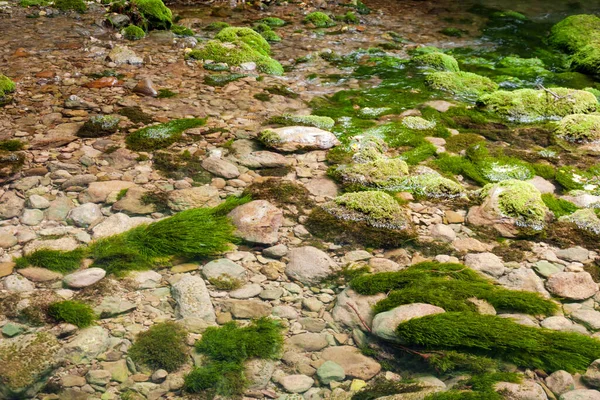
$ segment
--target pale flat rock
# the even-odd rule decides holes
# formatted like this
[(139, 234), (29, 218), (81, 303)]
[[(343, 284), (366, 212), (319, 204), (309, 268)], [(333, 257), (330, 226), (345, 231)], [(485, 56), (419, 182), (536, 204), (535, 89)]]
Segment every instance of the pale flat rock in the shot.
[(32, 253), (37, 250), (42, 249), (69, 251), (76, 249), (79, 245), (78, 241), (71, 237), (63, 237), (58, 239), (40, 240), (35, 240), (30, 242), (25, 245), (24, 250), (24, 254), (27, 255)]
[(93, 285), (105, 277), (106, 273), (105, 269), (97, 268), (90, 268), (81, 270), (65, 276), (63, 279), (64, 284), (70, 288), (82, 288)]
[(110, 343), (110, 339), (109, 332), (105, 329), (99, 326), (93, 326), (82, 330), (73, 339), (65, 344), (59, 352), (60, 355), (66, 359), (76, 364), (89, 363), (93, 360), (100, 354), (107, 350)]
[(323, 251), (311, 246), (304, 246), (290, 249), (288, 253), (289, 261), (286, 267), (285, 272), (288, 277), (306, 284), (317, 284), (332, 273), (337, 264)]
[(267, 201), (263, 200), (256, 200), (237, 207), (228, 214), (236, 228), (236, 235), (244, 240), (249, 242), (268, 245), (275, 244), (279, 238), (279, 231), (283, 222), (283, 212), (278, 208)]
[(375, 304), (386, 297), (386, 293), (381, 293), (369, 296), (361, 295), (349, 288), (345, 288), (337, 297), (336, 302), (332, 312), (332, 316), (336, 322), (338, 322), (350, 329), (358, 328), (366, 332), (367, 328), (362, 324), (361, 320), (365, 322), (370, 328), (374, 315), (372, 308)]
[(340, 142), (333, 133), (315, 127), (297, 126), (289, 126), (279, 128), (269, 129), (266, 140), (263, 140), (267, 145), (280, 151), (291, 152), (302, 150), (326, 150), (338, 145)]
[(543, 388), (538, 383), (531, 381), (525, 381), (521, 383), (500, 382), (494, 385), (494, 389), (502, 394), (504, 398), (516, 400), (547, 400), (548, 398)]
[(326, 348), (322, 353), (321, 358), (326, 361), (332, 361), (338, 364), (343, 368), (346, 375), (348, 377), (365, 380), (369, 380), (370, 379), (380, 372), (381, 368), (380, 364), (374, 360), (363, 355), (358, 348), (351, 346), (336, 346)]
[(373, 334), (383, 339), (393, 341), (399, 341), (395, 331), (398, 325), (409, 320), (435, 314), (444, 313), (445, 311), (443, 308), (428, 304), (420, 303), (413, 303), (399, 306), (391, 310), (379, 313), (373, 318), (372, 327)]
[[(98, 203), (105, 202), (110, 193), (116, 192), (136, 186), (134, 182), (113, 180), (111, 181), (106, 181), (94, 182), (90, 183), (87, 190), (82, 193), (84, 199), (86, 197), (88, 202)], [(80, 200), (82, 199), (80, 195)]]
[(31, 281), (36, 282), (46, 282), (61, 279), (63, 274), (56, 272), (52, 271), (45, 268), (35, 267), (26, 267), (28, 268), (17, 269), (18, 273), (22, 275)]
[(209, 293), (204, 281), (200, 276), (196, 275), (185, 274), (181, 279), (172, 286), (172, 293), (173, 297), (177, 303), (177, 314), (179, 318), (198, 318), (212, 324), (216, 323), (216, 317), (213, 305), (211, 301)]
[(560, 272), (550, 276), (547, 281), (546, 284), (547, 289), (554, 295), (574, 300), (584, 300), (593, 296), (598, 290), (598, 285), (593, 280), (590, 274), (586, 272)]
[(221, 200), (219, 194), (218, 189), (212, 186), (206, 185), (203, 186), (174, 190), (168, 193), (168, 206), (174, 211), (181, 211), (194, 208), (207, 207), (214, 207), (221, 203)]
[(123, 213), (117, 213), (111, 215), (107, 218), (92, 228), (92, 238), (97, 239), (107, 237), (125, 232), (137, 226), (154, 222), (154, 219), (143, 217), (130, 217)]
[(209, 157), (204, 159), (201, 164), (204, 169), (217, 176), (227, 179), (231, 179), (236, 178), (240, 175), (240, 171), (235, 165), (228, 161), (219, 158), (213, 157)]

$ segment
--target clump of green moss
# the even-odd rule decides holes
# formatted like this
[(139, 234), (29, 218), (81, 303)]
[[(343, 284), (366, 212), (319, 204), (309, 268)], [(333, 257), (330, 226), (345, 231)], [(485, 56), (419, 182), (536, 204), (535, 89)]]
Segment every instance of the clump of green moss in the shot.
[(477, 102), (486, 110), (494, 112), (503, 117), (519, 122), (532, 122), (547, 119), (558, 119), (571, 114), (585, 114), (595, 111), (599, 103), (593, 94), (585, 91), (563, 88), (553, 88), (548, 90), (520, 89), (512, 91), (506, 91), (502, 90), (481, 96)]
[(175, 24), (171, 26), (171, 31), (176, 35), (186, 37), (194, 36), (195, 34), (193, 30), (187, 27), (180, 25)]
[(65, 273), (73, 271), (79, 268), (81, 262), (85, 256), (85, 250), (82, 248), (70, 251), (66, 251), (43, 249), (37, 250), (34, 252), (16, 259), (17, 268), (24, 268), (30, 266), (45, 268), (56, 272)]
[(260, 32), (260, 35), (268, 42), (280, 42), (282, 38), (278, 35), (272, 30), (264, 30)]
[(265, 17), (256, 22), (261, 23), (262, 23), (267, 25), (271, 27), (280, 27), (285, 25), (286, 23), (285, 21), (279, 18), (275, 17)]
[(82, 13), (87, 10), (87, 6), (83, 0), (54, 0), (54, 6), (58, 9), (62, 11), (68, 11), (73, 10)]
[(568, 166), (564, 166), (557, 169), (555, 177), (557, 182), (563, 187), (565, 191), (575, 191), (581, 190), (596, 195), (600, 195), (600, 170), (595, 166), (590, 167), (588, 170), (580, 170), (577, 168)]
[(56, 302), (49, 305), (48, 310), (48, 314), (57, 321), (62, 322), (66, 322), (75, 325), (80, 328), (89, 327), (96, 319), (96, 315), (90, 306), (84, 303), (77, 301), (66, 300), (64, 301)]
[(404, 304), (421, 303), (432, 304), (443, 308), (447, 311), (454, 311), (473, 312), (477, 310), (476, 305), (468, 300), (474, 297), (488, 302), (499, 310), (519, 312), (535, 315), (551, 315), (557, 308), (556, 304), (549, 300), (542, 298), (539, 294), (531, 292), (513, 291), (495, 285), (475, 271), (460, 264), (429, 262), (424, 262), (409, 267), (401, 271), (381, 273), (361, 276), (351, 281), (351, 287), (360, 294), (369, 295), (380, 293), (388, 293), (388, 297), (377, 303), (374, 309), (377, 312), (383, 312)]
[(438, 71), (431, 74), (426, 77), (426, 83), (431, 87), (435, 89), (447, 91), (452, 93), (460, 97), (470, 98), (474, 99), (486, 93), (493, 92), (498, 89), (498, 85), (489, 78), (469, 72), (458, 72)]
[(437, 70), (442, 71), (459, 72), (460, 70), (458, 63), (456, 59), (450, 55), (438, 52), (432, 52), (413, 57), (411, 60), (414, 63), (418, 65)]
[(164, 4), (162, 0), (132, 0), (132, 4), (136, 7), (139, 12), (144, 18), (148, 29), (156, 29), (167, 30), (171, 28), (173, 18), (171, 10)]
[(419, 197), (430, 198), (455, 198), (465, 196), (465, 189), (458, 183), (442, 176), (438, 172), (426, 167), (418, 167), (395, 190), (409, 192)]
[(147, 127), (136, 131), (128, 135), (126, 138), (127, 147), (132, 150), (139, 151), (149, 151), (167, 147), (179, 140), (182, 134), (185, 130), (204, 125), (207, 119), (193, 118), (175, 120), (162, 124)]
[(219, 328), (209, 327), (203, 334), (201, 340), (196, 343), (196, 350), (208, 358), (208, 362), (201, 367), (197, 367), (185, 377), (184, 389), (189, 392), (196, 393), (202, 393), (212, 399), (216, 395), (228, 397), (238, 396), (242, 394), (247, 383), (244, 374), (244, 362), (250, 358), (269, 359), (276, 359), (281, 353), (283, 345), (282, 327), (279, 322), (265, 318), (261, 318), (244, 327), (240, 327), (234, 322), (230, 322)]
[(25, 153), (21, 152), (17, 152), (5, 151), (0, 150), (0, 176), (2, 178), (11, 176), (19, 171), (24, 165), (26, 160)]
[(464, 30), (457, 28), (450, 27), (440, 30), (439, 32), (447, 36), (454, 37), (461, 37), (465, 34)]
[(371, 400), (403, 393), (412, 393), (421, 391), (423, 389), (421, 385), (413, 381), (402, 381), (390, 380), (383, 377), (375, 377), (367, 386), (356, 393), (352, 396), (351, 400)]
[(552, 211), (556, 218), (571, 214), (579, 209), (576, 205), (566, 200), (558, 198), (552, 193), (545, 193), (541, 195), (543, 202), (551, 212)]
[(343, 15), (335, 16), (335, 20), (341, 21), (347, 24), (355, 24), (355, 25), (360, 23), (360, 20), (353, 11), (348, 11), (347, 13)]
[(153, 118), (151, 115), (144, 112), (142, 110), (139, 106), (134, 106), (130, 107), (125, 107), (116, 112), (120, 115), (127, 117), (130, 121), (134, 123), (149, 124), (153, 122)]
[(231, 74), (214, 74), (205, 76), (204, 83), (211, 86), (215, 86), (220, 87), (225, 86), (230, 83), (245, 77), (248, 75), (236, 73)]
[(299, 115), (295, 115), (286, 114), (279, 116), (270, 118), (268, 121), (269, 124), (273, 124), (287, 126), (294, 126), (298, 125), (303, 126), (311, 126), (326, 130), (330, 130), (334, 126), (335, 122), (332, 118), (323, 116), (307, 115), (309, 116)]
[(143, 29), (137, 26), (133, 25), (128, 25), (123, 31), (123, 35), (127, 40), (131, 40), (134, 41), (143, 39), (146, 35), (146, 34)]
[(146, 331), (139, 333), (134, 343), (129, 349), (128, 354), (136, 363), (148, 366), (153, 369), (164, 369), (170, 372), (175, 371), (185, 363), (188, 357), (185, 342), (187, 333), (183, 327), (173, 322), (165, 322), (154, 325)]
[(579, 50), (600, 37), (600, 18), (594, 15), (589, 15), (584, 14), (569, 16), (553, 26), (550, 33), (549, 42), (555, 46), (572, 53), (579, 51)]
[(600, 140), (600, 116), (593, 114), (573, 114), (565, 117), (560, 121), (558, 123), (555, 131), (555, 135), (570, 142), (579, 143), (587, 143)]
[(222, 21), (216, 21), (211, 23), (204, 28), (204, 30), (209, 31), (219, 31), (230, 26), (231, 25), (227, 23)]
[(195, 183), (202, 184), (210, 183), (213, 176), (207, 171), (202, 168), (200, 158), (187, 152), (180, 153), (174, 153), (159, 151), (154, 154), (153, 162), (153, 166), (162, 173), (165, 177), (179, 180), (188, 177), (192, 179)]
[(174, 92), (169, 89), (159, 89), (158, 91), (157, 98), (171, 98), (176, 97), (178, 93), (176, 92)]
[(461, 133), (457, 135), (454, 135), (446, 139), (445, 147), (448, 152), (458, 153), (471, 147), (478, 144), (485, 142), (485, 138), (477, 134), (471, 133)]
[(524, 326), (508, 319), (490, 315), (481, 315), (470, 313), (447, 312), (446, 313), (416, 318), (400, 324), (396, 330), (398, 337), (405, 345), (422, 347), (428, 350), (451, 349), (474, 354), (485, 354), (527, 368), (544, 370), (549, 373), (559, 370), (573, 372), (585, 370), (591, 362), (600, 356), (600, 341), (577, 333), (563, 332)]
[(2, 98), (11, 93), (15, 91), (16, 87), (15, 83), (9, 78), (2, 74), (0, 74), (0, 98)]
[(558, 221), (574, 225), (578, 229), (582, 231), (590, 233), (594, 236), (593, 239), (597, 244), (597, 235), (600, 235), (600, 219), (594, 211), (593, 209), (579, 209), (571, 214), (560, 217)]
[(49, 0), (20, 0), (18, 4), (22, 7), (46, 6), (47, 6), (51, 3), (50, 2)]
[(303, 22), (307, 24), (311, 24), (318, 28), (326, 28), (330, 27), (335, 26), (335, 22), (326, 14), (322, 12), (312, 12), (305, 16)]
[(77, 132), (77, 136), (85, 138), (94, 138), (107, 136), (115, 133), (118, 129), (118, 125), (120, 121), (119, 117), (108, 115), (99, 115), (97, 116), (93, 116), (87, 121), (82, 126)]
[(21, 150), (25, 147), (25, 143), (20, 140), (16, 139), (8, 139), (6, 140), (0, 140), (0, 150), (12, 152)]
[(302, 185), (289, 180), (275, 178), (271, 178), (260, 182), (255, 182), (246, 188), (244, 195), (249, 196), (254, 199), (266, 200), (280, 206), (284, 207), (292, 205), (297, 207), (299, 211), (312, 208), (314, 205), (311, 199), (308, 190)]
[(460, 381), (454, 388), (448, 391), (431, 394), (425, 397), (425, 400), (501, 400), (505, 398), (502, 393), (495, 391), (495, 384), (499, 382), (521, 383), (521, 378), (520, 374), (513, 372), (485, 372)]
[(233, 43), (239, 41), (247, 44), (260, 53), (266, 56), (270, 55), (270, 46), (262, 36), (251, 28), (243, 27), (228, 27), (221, 30), (215, 37), (215, 39), (225, 42), (229, 42)]
[(331, 170), (330, 174), (341, 182), (346, 186), (365, 188), (373, 188), (385, 190), (395, 190), (400, 186), (402, 186), (408, 175), (409, 171), (407, 163), (403, 160), (398, 158), (392, 159), (379, 157), (374, 160), (362, 163), (356, 163), (348, 165), (341, 165)]

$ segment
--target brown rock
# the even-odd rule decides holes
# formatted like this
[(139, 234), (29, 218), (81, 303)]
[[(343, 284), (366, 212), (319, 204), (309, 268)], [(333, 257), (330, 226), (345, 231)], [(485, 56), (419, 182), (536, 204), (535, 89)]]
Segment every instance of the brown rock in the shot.
[(332, 361), (340, 365), (344, 370), (347, 377), (355, 378), (364, 380), (368, 380), (372, 378), (380, 372), (381, 368), (380, 364), (374, 360), (363, 355), (358, 348), (350, 346), (339, 346), (335, 347), (327, 347), (322, 353), (321, 358), (326, 361)]
[(139, 81), (133, 89), (133, 92), (145, 96), (153, 97), (157, 97), (158, 93), (154, 87), (152, 81), (148, 78), (144, 78)]
[(103, 77), (85, 84), (84, 87), (91, 88), (100, 88), (113, 87), (118, 85), (119, 84), (119, 80), (115, 77), (110, 76), (108, 77)]
[(0, 263), (0, 278), (3, 277), (10, 275), (13, 271), (16, 264), (13, 262), (2, 262), (4, 263)]
[(240, 206), (234, 209), (229, 215), (237, 229), (236, 235), (247, 241), (262, 244), (273, 244), (277, 242), (279, 238), (279, 229), (282, 225), (283, 221), (283, 214), (281, 210), (264, 200), (256, 200)]
[(56, 280), (62, 278), (62, 274), (44, 268), (34, 267), (23, 268), (18, 270), (18, 273), (25, 277), (31, 281), (36, 282), (44, 282)]
[(598, 290), (598, 285), (593, 280), (591, 276), (588, 272), (560, 272), (551, 275), (546, 282), (547, 289), (554, 295), (574, 300), (584, 300), (593, 296)]

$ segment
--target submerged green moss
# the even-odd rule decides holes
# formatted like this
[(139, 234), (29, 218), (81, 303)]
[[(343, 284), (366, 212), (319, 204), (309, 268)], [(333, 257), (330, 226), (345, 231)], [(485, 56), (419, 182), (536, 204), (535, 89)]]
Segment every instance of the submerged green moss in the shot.
[(77, 136), (87, 138), (94, 138), (107, 136), (115, 133), (118, 129), (118, 125), (120, 121), (120, 118), (110, 115), (99, 115), (97, 116), (93, 116), (87, 121), (84, 124), (77, 132)]
[(62, 273), (67, 273), (76, 270), (80, 267), (81, 261), (85, 258), (86, 252), (83, 248), (70, 251), (64, 251), (44, 249), (37, 250), (34, 252), (16, 259), (17, 268), (24, 268), (30, 266), (43, 268)]
[(83, 0), (54, 0), (54, 6), (58, 9), (62, 11), (68, 11), (73, 10), (82, 13), (87, 10), (87, 6)]
[(270, 46), (264, 38), (257, 32), (250, 28), (244, 27), (228, 27), (221, 30), (215, 37), (215, 39), (225, 42), (229, 42), (234, 43), (240, 41), (245, 43), (258, 52), (265, 56), (270, 55)]
[(431, 74), (426, 77), (426, 83), (431, 87), (435, 89), (447, 91), (460, 97), (475, 99), (483, 94), (492, 92), (498, 89), (498, 85), (489, 78), (469, 72), (455, 72), (439, 71)]
[(15, 91), (16, 87), (15, 83), (9, 78), (2, 74), (0, 74), (0, 98), (1, 98)]
[(187, 119), (180, 119), (171, 121), (163, 124), (151, 126), (137, 130), (126, 137), (127, 147), (132, 150), (139, 151), (150, 151), (167, 147), (176, 142), (185, 130), (204, 125), (207, 119), (192, 118)]
[(594, 15), (589, 15), (584, 14), (569, 16), (553, 26), (550, 33), (549, 42), (558, 47), (570, 52), (576, 52), (593, 41), (600, 38), (600, 18)]
[(558, 198), (552, 193), (545, 193), (541, 195), (543, 202), (551, 212), (552, 211), (556, 218), (559, 218), (573, 213), (579, 209), (576, 205), (566, 200)]
[(573, 114), (565, 117), (560, 121), (558, 123), (554, 135), (570, 142), (579, 143), (586, 143), (600, 140), (600, 116), (593, 114)]
[(483, 95), (478, 101), (485, 110), (493, 112), (511, 120), (522, 122), (530, 122), (548, 119), (558, 119), (571, 114), (587, 113), (595, 111), (598, 106), (598, 101), (592, 93), (585, 91), (563, 88), (552, 88), (547, 90), (523, 89), (508, 91), (501, 90), (490, 94)]
[(385, 190), (393, 190), (402, 184), (408, 175), (408, 165), (403, 159), (391, 159), (379, 157), (371, 161), (346, 165), (342, 165), (332, 170), (331, 175), (342, 182), (344, 185), (353, 187), (358, 186), (362, 188), (373, 188)]
[(185, 363), (188, 358), (187, 349), (185, 343), (187, 332), (182, 326), (173, 322), (163, 322), (152, 326), (147, 331), (139, 333), (134, 343), (128, 350), (128, 354), (136, 363), (148, 366), (153, 369), (163, 369), (170, 372), (175, 371)]
[(285, 21), (279, 18), (275, 17), (266, 17), (259, 20), (258, 23), (262, 23), (267, 25), (271, 27), (280, 27), (285, 25), (286, 23)]
[(171, 10), (164, 4), (162, 0), (132, 0), (132, 2), (143, 17), (145, 18), (148, 29), (160, 29), (167, 30), (171, 28), (173, 18)]
[(318, 28), (326, 28), (330, 27), (335, 26), (335, 22), (326, 14), (322, 12), (312, 12), (305, 16), (303, 23), (311, 24)]
[(460, 69), (457, 62), (455, 58), (450, 55), (438, 52), (432, 52), (413, 57), (411, 61), (416, 64), (437, 70), (442, 71), (458, 72)]
[(92, 308), (87, 304), (77, 301), (66, 300), (64, 301), (56, 302), (49, 305), (48, 310), (48, 314), (57, 321), (62, 322), (66, 322), (75, 325), (80, 328), (84, 328), (92, 325), (96, 318), (96, 316)]
[(130, 25), (123, 30), (123, 35), (126, 39), (134, 41), (143, 39), (146, 35), (146, 34), (143, 29), (137, 26), (133, 25)]
[(187, 27), (180, 25), (176, 25), (176, 24), (171, 26), (171, 31), (176, 35), (186, 37), (194, 36), (195, 34), (193, 30)]
[(230, 83), (245, 77), (248, 75), (235, 73), (233, 74), (214, 74), (205, 76), (204, 83), (211, 86), (225, 86)]

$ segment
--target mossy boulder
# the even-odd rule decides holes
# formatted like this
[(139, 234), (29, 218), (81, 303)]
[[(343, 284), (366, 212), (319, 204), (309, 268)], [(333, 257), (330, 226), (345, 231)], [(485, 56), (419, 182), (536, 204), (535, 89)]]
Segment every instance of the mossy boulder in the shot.
[(402, 119), (402, 125), (410, 129), (419, 130), (428, 130), (433, 129), (437, 126), (435, 121), (430, 121), (418, 116), (409, 116)]
[(378, 191), (363, 191), (365, 192), (346, 193), (323, 205), (314, 209), (308, 219), (306, 225), (310, 232), (319, 237), (339, 243), (360, 243), (367, 246), (382, 247), (397, 247), (406, 240), (415, 237), (415, 232), (407, 212), (394, 197), (384, 192)]
[(543, 61), (538, 58), (523, 58), (512, 56), (504, 58), (496, 64), (496, 70), (504, 74), (514, 77), (523, 78), (523, 79), (528, 78), (534, 79), (551, 73), (547, 70)]
[(530, 165), (517, 159), (500, 159), (488, 158), (477, 163), (477, 167), (481, 176), (490, 182), (499, 182), (514, 179), (523, 181), (533, 178), (535, 172)]
[(433, 52), (425, 54), (419, 55), (412, 58), (411, 61), (417, 65), (441, 71), (459, 72), (460, 70), (457, 60), (453, 56), (449, 55), (439, 52)]
[(56, 0), (53, 5), (58, 9), (62, 11), (70, 11), (72, 10), (81, 13), (85, 12), (87, 9), (86, 3), (82, 0)]
[(551, 217), (551, 213), (545, 204), (538, 189), (530, 183), (517, 180), (508, 180), (497, 183), (487, 185), (479, 192), (483, 204), (470, 208), (467, 218), (469, 223), (478, 226), (490, 226), (496, 229), (504, 237), (514, 237), (538, 233), (542, 231)]
[(139, 27), (134, 25), (130, 25), (124, 29), (123, 32), (123, 36), (128, 40), (134, 41), (143, 39), (146, 35), (145, 31)]
[(409, 169), (406, 162), (397, 158), (393, 159), (381, 157), (366, 162), (347, 165), (341, 165), (331, 171), (331, 175), (347, 187), (351, 187), (365, 189), (365, 188), (387, 190), (393, 190), (402, 185), (409, 173)]
[(312, 12), (305, 16), (303, 22), (307, 24), (311, 24), (318, 28), (326, 28), (331, 27), (336, 25), (334, 21), (326, 14), (322, 12)]
[(530, 122), (549, 119), (559, 119), (571, 114), (588, 113), (595, 111), (598, 106), (598, 101), (592, 93), (586, 91), (564, 88), (552, 88), (547, 90), (527, 89), (521, 89), (513, 91), (506, 91), (502, 90), (481, 96), (478, 101), (479, 105), (485, 110), (496, 113), (510, 120), (521, 122)]
[(572, 224), (578, 229), (585, 231), (594, 235), (600, 235), (600, 219), (597, 215), (593, 209), (585, 208), (587, 209), (580, 209), (576, 211), (569, 215), (558, 218), (560, 222)]
[(336, 122), (331, 118), (326, 116), (306, 115), (295, 115), (285, 114), (277, 117), (273, 117), (267, 121), (271, 124), (275, 124), (279, 125), (290, 126), (296, 125), (297, 126), (312, 126), (320, 129), (327, 130), (332, 129)]
[(553, 26), (550, 33), (549, 42), (553, 45), (569, 52), (576, 52), (587, 45), (591, 42), (600, 38), (600, 18), (594, 15), (581, 14), (569, 16)]
[(229, 42), (234, 43), (240, 41), (247, 44), (258, 52), (266, 56), (270, 55), (270, 46), (266, 40), (257, 32), (251, 28), (243, 27), (228, 27), (221, 30), (215, 37), (215, 39), (225, 42)]
[(190, 37), (195, 35), (194, 31), (191, 29), (185, 26), (175, 24), (171, 26), (171, 32), (178, 36), (186, 37)]
[(120, 118), (115, 116), (109, 115), (97, 115), (99, 116), (94, 116), (84, 123), (77, 133), (77, 136), (87, 138), (94, 138), (106, 136), (113, 134), (117, 131)]
[(600, 115), (592, 114), (573, 114), (565, 117), (560, 121), (558, 122), (556, 130), (554, 132), (556, 136), (569, 142), (580, 144), (594, 142), (600, 140)]
[(422, 166), (418, 166), (411, 171), (410, 175), (405, 178), (396, 190), (409, 192), (418, 197), (423, 198), (448, 199), (461, 197), (465, 196), (465, 189), (458, 183), (450, 179), (444, 177), (434, 170), (428, 167)]
[(318, 128), (307, 126), (287, 126), (282, 128), (267, 129), (261, 132), (258, 137), (261, 142), (267, 146), (276, 149), (280, 151), (289, 152), (313, 150), (326, 150), (338, 145), (340, 143), (336, 136), (332, 133)]
[(136, 7), (139, 12), (144, 18), (147, 25), (148, 29), (156, 29), (167, 30), (171, 28), (173, 18), (171, 10), (164, 4), (162, 0), (132, 0), (132, 2)]
[(126, 138), (127, 147), (132, 150), (137, 151), (150, 151), (167, 147), (179, 140), (182, 134), (185, 130), (205, 125), (206, 119), (194, 118), (180, 119), (171, 121), (163, 124), (155, 125), (140, 129), (128, 135)]
[(9, 78), (2, 74), (0, 74), (0, 99), (1, 99), (7, 95), (15, 91), (16, 87), (15, 83)]
[(186, 57), (199, 60), (210, 60), (219, 63), (224, 63), (235, 66), (248, 62), (255, 62), (259, 71), (265, 73), (273, 75), (283, 75), (283, 68), (280, 63), (250, 46), (249, 44), (240, 41), (230, 42), (224, 42), (217, 40), (211, 40), (203, 44), (201, 48), (189, 52)]
[(425, 81), (427, 85), (435, 89), (449, 92), (459, 97), (470, 99), (475, 99), (483, 94), (493, 92), (498, 89), (498, 85), (489, 78), (474, 73), (466, 72), (459, 72), (437, 71), (427, 76)]
[(55, 356), (60, 346), (55, 336), (45, 331), (31, 334), (18, 336), (12, 339), (2, 339), (0, 346), (0, 397), (6, 399), (33, 398), (47, 382), (50, 375), (58, 365), (58, 361)]
[(275, 17), (265, 17), (258, 21), (258, 23), (262, 23), (267, 25), (271, 27), (280, 27), (285, 25), (286, 23), (285, 21), (279, 18)]
[(563, 190), (575, 195), (575, 192), (586, 192), (595, 195), (600, 195), (600, 172), (597, 167), (593, 166), (587, 170), (581, 170), (577, 168), (568, 166), (564, 166), (557, 169), (555, 177), (557, 181), (563, 188)]

